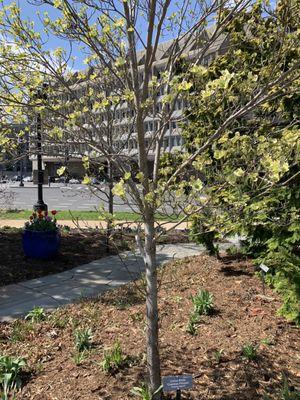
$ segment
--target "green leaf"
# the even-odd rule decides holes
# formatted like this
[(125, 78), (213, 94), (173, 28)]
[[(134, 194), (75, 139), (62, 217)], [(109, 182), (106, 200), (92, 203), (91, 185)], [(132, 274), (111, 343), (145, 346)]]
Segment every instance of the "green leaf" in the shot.
[(57, 168), (57, 173), (60, 177), (61, 176), (65, 173), (66, 169), (66, 166), (63, 166), (58, 169)]

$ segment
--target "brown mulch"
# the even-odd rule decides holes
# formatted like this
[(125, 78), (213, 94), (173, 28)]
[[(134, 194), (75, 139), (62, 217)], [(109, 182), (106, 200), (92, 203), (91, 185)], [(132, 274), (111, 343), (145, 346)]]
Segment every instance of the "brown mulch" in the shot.
[[(182, 399), (229, 400), (246, 400), (271, 399), (279, 399), (285, 375), (291, 390), (300, 390), (300, 340), (299, 329), (276, 315), (281, 300), (269, 288), (263, 297), (261, 283), (249, 261), (228, 259), (216, 260), (207, 256), (199, 256), (171, 263), (159, 271), (160, 291), (159, 296), (160, 318), (160, 346), (162, 374), (194, 374), (194, 389), (182, 393)], [(130, 389), (146, 380), (144, 300), (140, 293), (143, 283), (138, 281), (106, 294), (95, 300), (80, 302), (55, 311), (45, 322), (31, 325), (27, 321), (0, 325), (0, 354), (12, 354), (26, 357), (28, 364), (28, 371), (22, 391), (17, 394), (17, 399), (46, 400), (121, 400), (137, 398), (130, 394)], [(193, 336), (186, 332), (186, 326), (192, 310), (191, 296), (196, 294), (200, 288), (209, 290), (214, 296), (214, 313), (210, 316), (201, 317), (197, 329), (197, 334)], [(118, 340), (130, 362), (112, 375), (102, 371), (101, 366), (104, 352)], [(74, 364), (74, 329), (90, 327), (93, 333), (93, 346), (79, 367)], [(258, 358), (254, 361), (248, 361), (243, 358), (241, 350), (244, 345), (250, 343), (258, 346)], [(216, 359), (215, 352), (222, 349), (223, 353), (219, 363)]]
[(36, 278), (47, 275), (64, 271), (89, 262), (102, 257), (106, 255), (106, 249), (102, 235), (96, 232), (91, 232), (83, 234), (77, 231), (73, 231), (69, 233), (62, 233), (60, 251), (58, 256), (51, 260), (41, 260), (27, 259), (23, 253), (22, 244), (22, 231), (19, 229), (8, 229), (0, 231), (0, 286)]
[[(22, 230), (14, 228), (2, 228), (0, 231), (0, 287), (6, 285), (65, 271), (100, 258), (113, 254), (117, 254), (118, 251), (128, 250), (134, 240), (134, 236), (127, 234), (123, 235), (117, 234), (111, 242), (109, 253), (107, 251), (106, 240), (102, 233), (94, 229), (80, 231), (75, 229), (68, 232), (62, 232), (61, 237), (61, 244), (58, 256), (50, 260), (41, 260), (27, 259), (23, 253), (22, 244)], [(173, 243), (187, 241), (187, 236), (179, 231), (169, 233), (168, 237), (163, 238), (164, 242)]]

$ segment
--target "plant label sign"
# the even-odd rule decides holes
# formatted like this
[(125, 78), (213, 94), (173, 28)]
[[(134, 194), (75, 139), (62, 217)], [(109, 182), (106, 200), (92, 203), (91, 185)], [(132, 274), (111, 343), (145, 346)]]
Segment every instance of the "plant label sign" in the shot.
[(262, 263), (262, 264), (259, 265), (259, 266), (263, 272), (264, 271), (266, 274), (269, 270), (269, 269), (266, 265)]
[(179, 375), (177, 376), (166, 376), (162, 378), (163, 388), (164, 392), (169, 392), (181, 390), (191, 389), (193, 386), (193, 379), (192, 375)]

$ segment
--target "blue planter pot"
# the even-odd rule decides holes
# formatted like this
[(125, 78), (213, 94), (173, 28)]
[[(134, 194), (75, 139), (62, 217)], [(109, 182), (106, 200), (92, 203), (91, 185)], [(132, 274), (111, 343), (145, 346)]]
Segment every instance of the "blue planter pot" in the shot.
[(60, 236), (59, 231), (50, 232), (36, 231), (25, 230), (23, 232), (22, 243), (23, 241), (23, 249), (25, 254), (27, 258), (42, 259), (50, 259), (56, 256), (58, 252), (60, 244)]

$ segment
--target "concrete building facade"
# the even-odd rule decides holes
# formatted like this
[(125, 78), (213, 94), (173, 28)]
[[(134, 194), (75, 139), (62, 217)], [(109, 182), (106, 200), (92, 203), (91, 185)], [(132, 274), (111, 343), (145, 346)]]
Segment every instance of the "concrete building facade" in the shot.
[[(47, 175), (52, 177), (57, 175), (57, 169), (63, 166), (67, 167), (69, 177), (82, 178), (85, 172), (81, 156), (90, 155), (91, 151), (84, 141), (78, 142), (68, 140), (63, 144), (55, 144), (51, 143), (43, 145), (43, 167)], [(119, 103), (114, 110), (113, 125), (113, 136), (114, 146), (127, 157), (136, 160), (137, 154), (137, 146), (136, 135), (133, 122), (134, 118), (134, 112), (127, 103), (124, 101)], [(164, 135), (162, 144), (163, 152), (172, 152), (178, 150), (182, 150), (184, 145), (179, 122), (182, 115), (187, 104), (179, 97), (175, 102), (171, 117), (167, 120), (168, 125)], [(159, 121), (161, 121), (162, 102), (165, 94), (165, 89), (162, 85), (156, 96), (155, 104), (151, 113), (144, 119), (145, 143), (148, 150), (147, 157), (150, 164), (154, 157), (154, 148), (151, 147), (151, 140), (153, 133), (157, 130)], [(159, 44), (156, 54), (156, 58), (153, 66), (152, 75), (157, 76), (158, 80), (165, 69), (170, 50), (175, 41), (171, 40)], [(223, 33), (206, 51), (203, 58), (203, 65), (207, 66), (218, 56), (224, 54), (228, 45), (228, 37)], [(194, 60), (199, 52), (199, 47), (195, 46), (186, 49), (185, 58), (188, 62)], [(141, 83), (143, 79), (144, 59), (145, 53), (141, 50), (138, 54), (138, 59)], [(84, 91), (86, 87), (90, 85), (87, 81), (77, 86), (78, 97), (80, 95), (80, 91)], [(203, 34), (207, 40), (213, 34), (213, 30), (207, 30)], [(34, 156), (31, 156), (34, 171), (36, 168), (36, 161)], [(105, 116), (98, 116), (102, 122), (106, 123)], [(101, 156), (99, 156), (99, 162), (101, 162)], [(82, 107), (87, 106), (83, 103)]]

